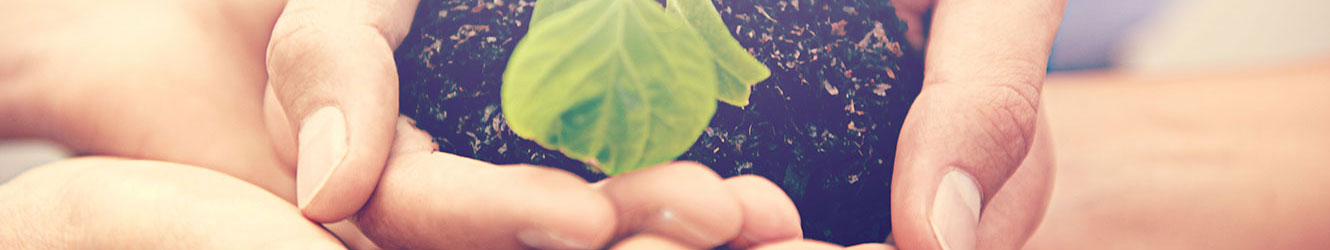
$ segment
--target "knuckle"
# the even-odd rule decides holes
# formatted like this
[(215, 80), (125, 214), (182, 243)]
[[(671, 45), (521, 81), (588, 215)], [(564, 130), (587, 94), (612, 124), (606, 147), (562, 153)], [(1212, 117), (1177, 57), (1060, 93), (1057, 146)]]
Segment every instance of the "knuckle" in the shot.
[(1020, 132), (1021, 138), (1031, 138), (1038, 108), (1038, 98), (1036, 90), (1008, 85), (1000, 85), (993, 90), (992, 99), (989, 106), (984, 107), (990, 111), (986, 113), (991, 115), (988, 120), (994, 123), (994, 127), (1004, 123), (1008, 126), (1014, 125), (1016, 130)]
[(748, 174), (732, 177), (724, 180), (731, 185), (753, 188), (754, 189), (769, 189), (773, 188), (779, 190), (779, 186), (767, 179), (763, 177), (756, 175)]
[(323, 71), (334, 70), (342, 60), (332, 57), (347, 55), (360, 55), (367, 52), (346, 53), (350, 51), (380, 49), (392, 53), (379, 29), (369, 24), (325, 21), (327, 19), (313, 18), (306, 12), (283, 15), (274, 28), (267, 52), (266, 61), (270, 75), (282, 75), (277, 73), (288, 73), (293, 70), (313, 67)]
[(708, 176), (714, 176), (719, 177), (710, 168), (700, 163), (692, 161), (680, 161), (667, 164), (670, 168), (673, 168), (682, 173), (691, 175)]
[(929, 100), (941, 106), (931, 109), (946, 112), (951, 114), (939, 114), (950, 118), (939, 118), (933, 122), (933, 126), (952, 127), (959, 128), (953, 138), (963, 138), (965, 142), (954, 142), (955, 146), (968, 148), (978, 155), (972, 155), (973, 164), (999, 167), (1007, 171), (1021, 162), (1031, 146), (1038, 115), (1039, 95), (1037, 86), (1017, 81), (997, 81), (997, 84), (941, 84), (932, 86), (930, 90), (926, 90)]
[(964, 93), (955, 97), (966, 99), (958, 109), (969, 127), (963, 130), (963, 138), (973, 139), (971, 146), (984, 156), (975, 159), (988, 159), (981, 165), (1002, 166), (1012, 166), (1019, 163), (1031, 145), (1037, 114), (1037, 93), (1030, 89), (1012, 85), (999, 84), (965, 88)]
[(1037, 63), (1018, 60), (1007, 60), (995, 67), (986, 69), (982, 72), (969, 72), (963, 73), (953, 71), (930, 74), (925, 86), (947, 99), (964, 98), (960, 105), (964, 105), (963, 110), (968, 110), (975, 116), (983, 130), (998, 142), (1017, 142), (1023, 148), (1028, 147), (1028, 141), (1032, 137), (1040, 100), (1040, 92), (1044, 75), (1041, 67)]
[[(307, 12), (283, 14), (278, 21), (268, 45), (265, 63), (269, 82), (288, 113), (299, 114), (335, 101), (338, 89), (349, 88), (360, 82), (386, 82), (397, 78), (391, 49), (374, 26), (349, 22), (326, 21)], [(363, 103), (387, 103), (390, 96), (358, 95), (370, 99)]]
[(1029, 92), (1012, 86), (1004, 85), (996, 88), (991, 95), (992, 97), (988, 105), (982, 107), (983, 132), (991, 140), (988, 144), (991, 148), (985, 151), (995, 154), (992, 159), (998, 159), (1001, 166), (1015, 166), (1024, 158), (1030, 147), (1034, 132), (1037, 108), (1037, 97), (1033, 97)]
[(566, 191), (570, 189), (575, 190), (579, 190), (584, 189), (587, 184), (583, 179), (569, 172), (558, 169), (548, 167), (529, 165), (519, 165), (521, 166), (508, 167), (500, 170), (511, 170), (512, 178), (528, 184), (533, 184), (532, 187), (540, 187), (549, 190), (555, 190)]

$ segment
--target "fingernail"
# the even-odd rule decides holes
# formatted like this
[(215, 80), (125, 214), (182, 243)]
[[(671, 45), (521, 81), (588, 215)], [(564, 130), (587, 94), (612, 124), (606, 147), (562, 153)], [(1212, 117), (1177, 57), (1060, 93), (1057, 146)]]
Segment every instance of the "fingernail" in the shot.
[(304, 209), (308, 204), (323, 188), (324, 184), (342, 161), (347, 153), (348, 144), (347, 139), (346, 119), (341, 111), (334, 107), (323, 107), (307, 116), (302, 122), (298, 136), (297, 185), (298, 207)]
[(701, 230), (697, 225), (693, 225), (684, 221), (679, 214), (668, 208), (662, 208), (652, 220), (647, 225), (647, 230), (653, 232), (665, 235), (691, 237), (695, 240), (707, 244), (715, 243), (718, 244), (722, 243), (722, 240), (712, 236)]
[(592, 249), (589, 244), (581, 243), (571, 239), (559, 236), (550, 232), (538, 230), (525, 230), (518, 232), (517, 237), (522, 244), (532, 248), (541, 249)]
[(951, 250), (966, 250), (975, 249), (977, 224), (980, 216), (980, 193), (976, 180), (970, 175), (957, 168), (946, 174), (942, 179), (935, 195), (931, 217), (932, 227), (942, 249)]

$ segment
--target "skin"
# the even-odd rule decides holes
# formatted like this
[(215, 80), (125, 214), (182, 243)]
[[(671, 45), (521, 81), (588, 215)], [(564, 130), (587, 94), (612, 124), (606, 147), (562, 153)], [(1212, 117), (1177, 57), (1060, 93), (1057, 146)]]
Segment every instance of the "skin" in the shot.
[[(381, 32), (323, 30), (332, 34), (273, 36), (282, 33), (282, 20), (304, 12), (309, 20), (337, 20), (318, 16), (363, 9), (356, 5), (337, 10), (319, 9), (331, 2), (300, 11), (279, 2), (227, 1), (150, 2), (136, 1), (9, 1), (0, 6), (0, 32), (11, 38), (0, 41), (0, 130), (3, 138), (31, 137), (52, 139), (84, 155), (110, 156), (76, 158), (38, 168), (1, 187), (0, 203), (0, 221), (18, 221), (0, 229), (0, 248), (48, 248), (268, 248), (274, 246), (342, 248), (333, 233), (352, 248), (530, 248), (601, 248), (633, 235), (651, 234), (684, 246), (706, 248), (742, 239), (751, 244), (801, 237), (794, 205), (769, 182), (755, 177), (720, 178), (706, 168), (693, 163), (671, 163), (592, 184), (563, 171), (535, 166), (499, 166), (434, 151), (428, 136), (395, 117), (395, 104), (366, 95), (396, 96), (389, 41)], [(372, 182), (362, 202), (345, 190), (348, 203), (328, 202), (326, 206), (351, 205), (350, 214), (339, 215), (340, 207), (321, 210), (298, 207), (296, 131), (276, 125), (294, 123), (275, 114), (299, 117), (301, 102), (334, 102), (316, 99), (358, 100), (341, 104), (349, 124), (386, 122), (388, 132), (356, 132), (382, 125), (348, 125), (350, 138), (366, 133), (388, 136), (352, 144), (351, 152), (382, 150), (382, 160), (357, 160), (372, 165), (348, 169), (342, 175), (359, 178), (336, 183)], [(744, 218), (783, 218), (775, 225), (746, 226)], [(360, 62), (364, 67), (333, 67), (319, 63)], [(347, 157), (367, 157), (376, 153), (350, 153)], [(659, 219), (660, 211), (671, 211), (670, 219)], [(328, 187), (356, 189), (329, 181)], [(284, 97), (283, 93), (315, 96)], [(626, 196), (638, 193), (652, 193), (645, 197)]]
[[(270, 239), (280, 245), (336, 247), (318, 221), (353, 248), (528, 247), (533, 235), (558, 247), (663, 248), (667, 246), (705, 248), (722, 244), (797, 249), (834, 246), (801, 240), (797, 213), (787, 197), (768, 181), (753, 177), (722, 178), (694, 163), (672, 163), (589, 184), (565, 172), (533, 166), (498, 166), (433, 151), (427, 137), (396, 117), (396, 75), (390, 54), (408, 28), (415, 1), (373, 0), (307, 1), (51, 1), (17, 0), (0, 5), (0, 33), (11, 37), (0, 43), (0, 138), (33, 137), (53, 139), (83, 154), (114, 156), (76, 159), (46, 166), (2, 187), (1, 198), (18, 201), (0, 205), (0, 219), (34, 227), (0, 229), (0, 241), (23, 248), (54, 246), (124, 246), (128, 248), (203, 248), (240, 239)], [(910, 22), (916, 47), (927, 47), (926, 84), (902, 130), (893, 185), (894, 243), (905, 249), (939, 249), (939, 239), (929, 220), (939, 179), (948, 171), (959, 169), (975, 177), (982, 195), (983, 213), (971, 233), (982, 248), (1019, 249), (1042, 217), (1053, 169), (1035, 128), (1044, 61), (1061, 13), (1062, 1), (987, 2), (968, 0), (938, 1), (902, 1), (901, 16)], [(301, 138), (306, 117), (329, 106), (343, 113), (345, 131), (338, 138)], [(346, 142), (347, 148), (334, 166), (303, 166), (301, 139)], [(235, 199), (234, 203), (171, 204), (191, 208), (175, 213), (153, 213), (169, 201), (218, 199)], [(174, 199), (143, 200), (143, 195), (164, 185), (183, 192), (160, 194)], [(44, 209), (94, 201), (112, 209)], [(258, 214), (282, 219), (254, 221), (281, 225), (245, 226), (244, 218)], [(123, 225), (154, 229), (136, 232), (134, 237), (104, 237), (124, 231)], [(98, 176), (136, 180), (115, 189)], [(225, 230), (229, 227), (284, 229), (298, 236), (258, 230)], [(57, 223), (42, 218), (69, 218), (74, 215), (91, 219)], [(852, 248), (890, 249), (888, 245), (872, 244)], [(499, 204), (491, 206), (456, 206), (462, 204)], [(107, 172), (91, 176), (87, 169)], [(243, 235), (207, 233), (222, 231)]]
[[(1047, 136), (1036, 128), (1039, 123), (1040, 97), (1048, 54), (1066, 2), (1059, 0), (982, 1), (975, 0), (896, 0), (899, 16), (909, 24), (908, 39), (917, 48), (925, 48), (926, 57), (924, 85), (902, 127), (892, 183), (893, 242), (902, 249), (944, 249), (942, 242), (949, 241), (952, 249), (1019, 249), (1036, 229), (1043, 217), (1050, 195), (1054, 168)], [(952, 219), (960, 216), (934, 218), (934, 214), (965, 209), (934, 207), (938, 194), (940, 180), (952, 170), (972, 176), (980, 198), (979, 216), (975, 222)]]
[(7, 202), (0, 206), (0, 218), (4, 218), (7, 225), (0, 229), (0, 246), (9, 249), (206, 249), (230, 248), (269, 249), (331, 249), (344, 248), (336, 237), (302, 217), (295, 207), (257, 186), (212, 170), (173, 163), (112, 157), (84, 157), (54, 163), (30, 170), (0, 188), (0, 194)]

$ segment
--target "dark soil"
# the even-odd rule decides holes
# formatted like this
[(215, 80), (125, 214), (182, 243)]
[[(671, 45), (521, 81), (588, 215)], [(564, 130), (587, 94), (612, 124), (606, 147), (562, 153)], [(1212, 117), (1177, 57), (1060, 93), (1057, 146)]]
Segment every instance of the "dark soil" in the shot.
[[(798, 205), (806, 237), (841, 244), (882, 242), (890, 231), (889, 187), (898, 129), (922, 82), (922, 57), (904, 43), (903, 28), (886, 0), (713, 0), (736, 39), (772, 70), (772, 77), (754, 86), (749, 105), (741, 108), (720, 103), (712, 121), (694, 146), (679, 159), (702, 162), (724, 177), (746, 174), (762, 175), (781, 186)], [(580, 163), (513, 134), (506, 126), (499, 105), (501, 75), (515, 45), (526, 32), (534, 0), (426, 0), (421, 3), (412, 29), (396, 54), (401, 82), (401, 112), (415, 119), (419, 127), (433, 134), (442, 151), (500, 164), (527, 163), (563, 168), (592, 181), (605, 177)]]

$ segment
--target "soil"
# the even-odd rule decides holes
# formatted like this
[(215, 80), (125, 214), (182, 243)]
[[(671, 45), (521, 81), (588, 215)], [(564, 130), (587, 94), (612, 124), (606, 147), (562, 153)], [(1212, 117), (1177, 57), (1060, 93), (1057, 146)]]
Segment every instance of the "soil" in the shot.
[[(720, 102), (714, 118), (693, 147), (678, 159), (702, 162), (724, 177), (753, 173), (774, 181), (797, 203), (807, 238), (842, 244), (882, 242), (890, 231), (889, 187), (898, 129), (922, 83), (922, 56), (903, 42), (905, 25), (896, 18), (888, 0), (713, 0), (736, 39), (773, 72), (770, 78), (754, 86), (748, 107), (736, 107)], [(417, 120), (417, 126), (432, 134), (442, 151), (500, 164), (525, 163), (563, 168), (594, 182), (605, 177), (576, 161), (512, 134), (500, 111), (499, 96), (502, 72), (513, 49), (526, 31), (534, 0), (422, 0), (412, 30), (396, 53), (401, 83), (400, 112)]]

